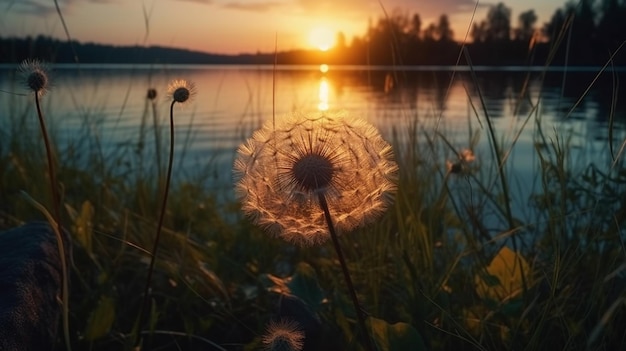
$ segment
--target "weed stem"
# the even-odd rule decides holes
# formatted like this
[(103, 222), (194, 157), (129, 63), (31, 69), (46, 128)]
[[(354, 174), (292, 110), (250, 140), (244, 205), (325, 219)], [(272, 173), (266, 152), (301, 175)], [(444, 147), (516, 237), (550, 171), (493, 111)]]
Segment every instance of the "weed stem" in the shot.
[(39, 95), (36, 91), (35, 96), (35, 101), (39, 123), (43, 137), (46, 153), (48, 169), (50, 180), (52, 203), (54, 214), (55, 233), (57, 238), (62, 269), (62, 298), (63, 328), (65, 341), (67, 350), (71, 351), (69, 335), (69, 286), (67, 268), (65, 257), (64, 242), (61, 234), (62, 232), (60, 203), (60, 197), (57, 185), (53, 153), (46, 126), (40, 106)]
[(141, 337), (142, 334), (140, 330), (145, 322), (146, 312), (149, 302), (150, 287), (158, 250), (166, 208), (173, 164), (174, 144), (174, 130), (173, 109), (176, 102), (174, 99), (170, 106), (170, 148), (168, 166), (164, 188), (162, 204), (157, 226), (155, 238), (153, 243), (153, 247), (149, 265), (143, 297), (143, 301), (141, 306), (139, 318), (138, 330), (136, 336), (135, 347), (140, 349)]
[(368, 351), (375, 351), (376, 349), (373, 344), (366, 327), (364, 314), (360, 306), (346, 263), (334, 226), (330, 213), (325, 195), (323, 193), (319, 193), (318, 197), (320, 206), (324, 213), (332, 241), (338, 256), (346, 284), (354, 306), (357, 318), (365, 343), (365, 345)]

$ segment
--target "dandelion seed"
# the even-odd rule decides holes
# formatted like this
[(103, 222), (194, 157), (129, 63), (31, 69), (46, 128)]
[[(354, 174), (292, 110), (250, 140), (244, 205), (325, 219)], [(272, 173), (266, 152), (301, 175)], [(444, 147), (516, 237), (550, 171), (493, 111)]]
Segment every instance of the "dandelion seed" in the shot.
[(305, 335), (304, 332), (299, 329), (299, 325), (295, 321), (287, 319), (283, 319), (277, 322), (272, 321), (268, 324), (265, 335), (261, 338), (266, 350), (271, 351), (299, 351), (303, 349)]
[(27, 88), (32, 91), (40, 97), (44, 95), (48, 91), (49, 81), (47, 70), (44, 64), (37, 60), (33, 60), (27, 59), (22, 62), (19, 67), (19, 71), (22, 73)]
[(168, 94), (174, 102), (182, 103), (181, 104), (191, 100), (196, 92), (194, 83), (184, 80), (173, 80), (169, 85), (168, 90)]
[(334, 217), (336, 230), (346, 232), (370, 223), (389, 206), (396, 186), (394, 181), (397, 167), (393, 160), (391, 147), (380, 135), (375, 127), (361, 120), (334, 115), (322, 114), (309, 116), (299, 115), (290, 117), (273, 125), (268, 123), (239, 148), (234, 167), (237, 194), (241, 201), (243, 211), (256, 223), (271, 233), (291, 242), (302, 245), (321, 243), (329, 238), (328, 227), (318, 201), (321, 193), (326, 199)]

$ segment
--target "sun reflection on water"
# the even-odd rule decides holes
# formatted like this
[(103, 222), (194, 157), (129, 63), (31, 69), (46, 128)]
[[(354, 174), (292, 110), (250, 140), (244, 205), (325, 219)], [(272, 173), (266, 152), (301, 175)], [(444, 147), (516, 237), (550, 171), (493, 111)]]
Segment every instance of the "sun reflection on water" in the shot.
[(322, 77), (320, 78), (319, 87), (319, 92), (318, 96), (319, 96), (318, 110), (323, 111), (327, 111), (329, 108), (329, 85), (328, 81), (326, 77)]

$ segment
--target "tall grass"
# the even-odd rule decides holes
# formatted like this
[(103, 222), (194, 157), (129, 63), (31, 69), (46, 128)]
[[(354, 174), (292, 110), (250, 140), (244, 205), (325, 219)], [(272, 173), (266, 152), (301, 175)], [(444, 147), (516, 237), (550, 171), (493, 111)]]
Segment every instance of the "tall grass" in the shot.
[[(469, 104), (467, 145), (454, 140), (443, 125), (430, 126), (415, 119), (408, 129), (395, 130), (391, 140), (399, 167), (397, 195), (393, 206), (377, 224), (340, 238), (362, 309), (368, 313), (379, 349), (394, 344), (381, 331), (429, 349), (620, 349), (626, 345), (623, 327), (626, 322), (626, 249), (624, 233), (626, 222), (626, 173), (621, 152), (603, 155), (582, 166), (573, 159), (573, 138), (565, 132), (545, 128), (538, 108), (532, 107), (519, 128), (534, 128), (537, 182), (531, 194), (516, 191), (510, 155), (518, 143), (519, 129), (508, 139), (490, 126), (489, 107), (476, 91), (477, 86), (467, 87)], [(182, 177), (173, 182), (163, 223), (160, 257), (155, 266), (149, 328), (141, 331), (146, 349), (253, 349), (261, 346), (266, 325), (277, 316), (290, 315), (304, 331), (306, 349), (358, 349), (353, 333), (356, 316), (330, 245), (301, 248), (271, 238), (243, 218), (236, 203), (217, 202), (225, 197), (204, 185), (202, 173), (194, 178)], [(132, 349), (132, 333), (138, 304), (142, 302), (143, 278), (148, 265), (160, 200), (157, 174), (160, 167), (149, 153), (137, 152), (138, 138), (108, 150), (93, 142), (95, 129), (89, 128), (69, 146), (58, 147), (58, 179), (63, 185), (63, 218), (74, 242), (70, 298), (70, 341), (74, 349)], [(15, 95), (0, 146), (0, 222), (4, 228), (43, 216), (20, 195), (22, 190), (43, 204), (51, 201), (44, 170), (47, 164), (29, 111)], [(463, 165), (462, 172), (452, 172), (445, 161), (457, 162), (462, 149), (475, 149), (481, 135), (489, 140), (491, 154), (476, 153), (477, 161)], [(161, 125), (146, 117), (139, 129), (145, 146)], [(529, 216), (520, 218), (511, 208), (514, 203), (524, 204)], [(613, 137), (621, 136), (615, 150), (623, 149), (624, 139), (618, 130), (609, 130)], [(147, 116), (154, 112), (146, 101)], [(54, 348), (65, 349), (61, 339)]]

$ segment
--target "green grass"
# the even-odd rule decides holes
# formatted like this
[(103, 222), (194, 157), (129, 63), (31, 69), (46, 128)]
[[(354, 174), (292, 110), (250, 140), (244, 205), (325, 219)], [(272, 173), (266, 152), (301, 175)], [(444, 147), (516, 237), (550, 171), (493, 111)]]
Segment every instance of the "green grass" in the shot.
[[(514, 148), (519, 134), (508, 141), (491, 128), (484, 103), (468, 115), (468, 124), (482, 130), (489, 140), (492, 155), (484, 155), (463, 174), (450, 174), (444, 161), (457, 153), (443, 128), (413, 124), (411, 129), (395, 132), (392, 142), (399, 168), (396, 202), (376, 224), (340, 238), (361, 304), (369, 314), (379, 343), (421, 339), (426, 348), (455, 350), (620, 349), (626, 345), (626, 248), (623, 241), (626, 222), (626, 169), (618, 154), (615, 163), (594, 163), (581, 170), (573, 167), (569, 136), (543, 129), (536, 109), (531, 109), (523, 128), (534, 125), (539, 183), (531, 197), (515, 198), (514, 183), (506, 155)], [(205, 174), (180, 179), (171, 186), (155, 274), (146, 349), (258, 350), (267, 323), (278, 315), (291, 315), (308, 334), (309, 350), (358, 349), (352, 336), (357, 322), (331, 245), (300, 248), (268, 236), (242, 216), (236, 203), (218, 204), (223, 195), (209, 190), (203, 182)], [(157, 164), (135, 149), (141, 130), (149, 141), (155, 127), (149, 118), (144, 118), (137, 139), (105, 152), (96, 136), (86, 133), (72, 146), (58, 152), (57, 171), (63, 194), (63, 224), (73, 238), (70, 302), (70, 341), (74, 350), (131, 350), (137, 319), (161, 197)], [(0, 149), (0, 225), (5, 228), (44, 216), (25, 199), (22, 191), (46, 206), (51, 203), (43, 145), (36, 128), (34, 110), (13, 107)], [(533, 219), (514, 218), (510, 207), (511, 202), (526, 203)], [(476, 130), (469, 128), (469, 147), (478, 140)], [(488, 221), (492, 214), (503, 220), (496, 227)], [(65, 350), (61, 335), (55, 349)]]

